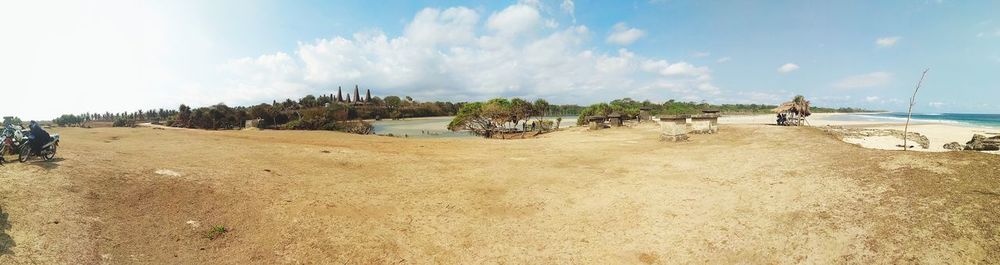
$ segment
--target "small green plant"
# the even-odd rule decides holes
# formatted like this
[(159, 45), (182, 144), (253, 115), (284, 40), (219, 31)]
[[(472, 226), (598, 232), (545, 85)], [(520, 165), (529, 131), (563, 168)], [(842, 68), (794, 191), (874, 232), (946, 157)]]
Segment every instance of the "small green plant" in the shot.
[(212, 229), (207, 232), (205, 236), (206, 238), (214, 240), (229, 231), (225, 226), (219, 225), (217, 225), (212, 227)]

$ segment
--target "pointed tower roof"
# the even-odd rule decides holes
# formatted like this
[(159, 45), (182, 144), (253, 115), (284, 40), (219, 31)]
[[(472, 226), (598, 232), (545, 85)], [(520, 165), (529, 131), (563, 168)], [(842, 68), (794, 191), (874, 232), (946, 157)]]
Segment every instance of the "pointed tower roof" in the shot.
[(365, 100), (365, 102), (370, 102), (371, 100), (371, 96), (370, 89), (366, 89)]
[(340, 86), (338, 86), (338, 90), (336, 100), (338, 102), (343, 102), (344, 98), (342, 96), (342, 90)]
[(355, 101), (360, 101), (361, 98), (359, 92), (359, 88), (357, 84), (356, 84), (353, 95), (355, 96), (353, 97)]

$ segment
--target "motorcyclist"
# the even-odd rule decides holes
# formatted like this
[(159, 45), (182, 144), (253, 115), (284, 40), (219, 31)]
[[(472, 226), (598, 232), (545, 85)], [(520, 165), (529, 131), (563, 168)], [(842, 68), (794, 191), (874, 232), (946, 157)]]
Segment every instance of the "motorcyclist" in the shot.
[(30, 131), (29, 138), (31, 142), (32, 146), (32, 152), (36, 153), (40, 152), (42, 147), (50, 141), (51, 141), (51, 137), (49, 133), (42, 129), (40, 125), (35, 121), (30, 121), (29, 126)]

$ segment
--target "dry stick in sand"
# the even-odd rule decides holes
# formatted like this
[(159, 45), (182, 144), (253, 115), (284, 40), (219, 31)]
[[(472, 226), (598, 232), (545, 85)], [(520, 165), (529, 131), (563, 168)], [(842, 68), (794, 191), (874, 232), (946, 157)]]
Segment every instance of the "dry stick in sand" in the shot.
[(903, 136), (904, 140), (903, 147), (904, 151), (908, 150), (908, 127), (912, 114), (912, 109), (915, 104), (915, 97), (921, 86), (926, 74), (929, 70), (929, 68), (924, 70), (920, 79), (911, 98), (908, 110), (908, 114), (906, 123), (904, 126), (904, 134)]

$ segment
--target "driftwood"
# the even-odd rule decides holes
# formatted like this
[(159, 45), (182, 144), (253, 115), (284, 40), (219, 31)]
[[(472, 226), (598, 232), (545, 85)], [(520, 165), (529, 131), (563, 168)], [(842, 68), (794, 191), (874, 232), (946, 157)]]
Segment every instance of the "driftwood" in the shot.
[(903, 145), (904, 151), (908, 149), (908, 137), (906, 137), (908, 134), (908, 126), (911, 119), (913, 106), (916, 104), (915, 97), (921, 86), (926, 74), (929, 70), (929, 68), (924, 70), (920, 79), (918, 82), (912, 97), (909, 104), (908, 113), (906, 123), (904, 126), (903, 141)]

